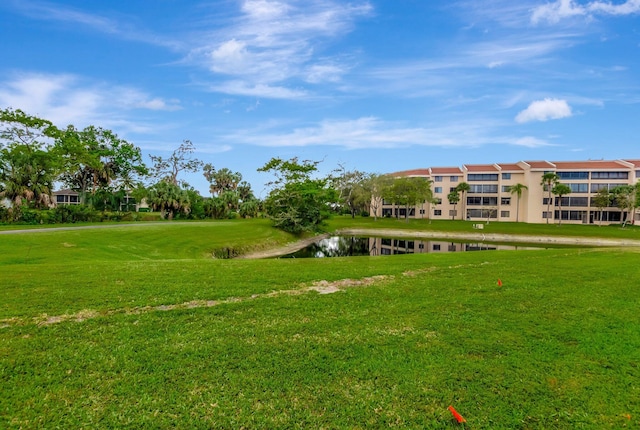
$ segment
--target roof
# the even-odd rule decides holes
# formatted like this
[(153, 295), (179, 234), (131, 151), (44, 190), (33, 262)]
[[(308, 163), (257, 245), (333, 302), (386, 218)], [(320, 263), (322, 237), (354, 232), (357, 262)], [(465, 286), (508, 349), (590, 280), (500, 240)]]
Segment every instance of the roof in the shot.
[(555, 168), (554, 164), (547, 161), (525, 161), (523, 162), (530, 166), (530, 168), (535, 170), (540, 169), (544, 169), (551, 170)]
[(522, 171), (524, 170), (520, 165), (513, 163), (499, 163), (498, 165), (501, 171)]
[(433, 174), (461, 174), (463, 173), (460, 167), (433, 167), (429, 169), (432, 175)]
[(425, 177), (430, 176), (430, 174), (429, 169), (414, 169), (412, 170), (408, 170), (391, 173), (388, 175), (395, 177), (405, 177), (416, 176)]
[(623, 163), (619, 161), (601, 160), (589, 160), (585, 161), (554, 162), (557, 170), (596, 170), (601, 169), (605, 170), (618, 169), (628, 169), (629, 167)]
[(462, 166), (469, 172), (496, 172), (498, 171), (498, 167), (494, 164), (476, 165), (466, 165), (466, 164)]
[(56, 195), (71, 195), (78, 196), (79, 194), (79, 193), (73, 190), (69, 189), (64, 189), (56, 191), (55, 191), (51, 194)]
[(640, 160), (630, 160), (626, 159), (622, 161), (633, 164), (635, 168), (640, 168)]

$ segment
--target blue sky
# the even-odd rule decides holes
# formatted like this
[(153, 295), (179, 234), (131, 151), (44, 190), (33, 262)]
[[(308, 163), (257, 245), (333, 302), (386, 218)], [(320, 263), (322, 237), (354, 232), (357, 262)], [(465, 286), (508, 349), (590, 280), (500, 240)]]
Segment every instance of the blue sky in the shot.
[[(323, 174), (339, 166), (377, 174), (423, 167), (532, 160), (568, 160), (640, 158), (640, 1), (514, 0), (457, 1), (419, 0), (215, 0), (211, 1), (131, 0), (114, 2), (3, 0), (0, 4), (0, 57), (0, 106), (18, 108), (63, 126), (101, 125), (142, 148), (148, 163), (148, 154), (166, 156), (186, 138), (195, 143), (198, 159), (241, 172), (257, 194), (265, 197), (264, 185), (272, 176), (255, 171), (272, 157), (320, 160)], [(209, 189), (201, 174), (184, 178), (206, 195)]]

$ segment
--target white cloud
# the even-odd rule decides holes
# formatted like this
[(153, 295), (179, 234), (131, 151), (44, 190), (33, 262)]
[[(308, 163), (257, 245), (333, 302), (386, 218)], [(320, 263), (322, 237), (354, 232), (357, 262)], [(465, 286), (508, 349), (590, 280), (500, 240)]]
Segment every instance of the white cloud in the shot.
[(552, 145), (543, 140), (531, 136), (528, 136), (516, 139), (510, 144), (530, 148), (536, 148), (549, 146)]
[(594, 15), (627, 15), (640, 13), (640, 0), (628, 0), (620, 4), (613, 4), (609, 2), (597, 1), (589, 2), (583, 5), (578, 3), (574, 0), (556, 0), (554, 3), (550, 3), (534, 8), (531, 17), (531, 22), (534, 24), (544, 21), (554, 24), (564, 19), (579, 16), (591, 17)]
[[(350, 69), (337, 58), (315, 58), (326, 41), (341, 37), (352, 28), (354, 20), (371, 13), (373, 7), (364, 0), (356, 4), (345, 4), (331, 0), (245, 0), (241, 2), (240, 16), (222, 29), (199, 35), (193, 42), (194, 46), (187, 57), (187, 61), (194, 61), (203, 65), (216, 74), (229, 75), (232, 82), (223, 82), (213, 88), (223, 88), (229, 94), (247, 95), (246, 88), (282, 88), (290, 91), (266, 92), (260, 96), (283, 98), (289, 94), (295, 98), (307, 93), (291, 88), (290, 80), (302, 80), (314, 84), (339, 81), (341, 76)], [(253, 90), (248, 95), (257, 95)]]
[(571, 108), (566, 100), (545, 98), (544, 100), (534, 101), (526, 109), (522, 111), (516, 116), (515, 121), (519, 123), (523, 123), (533, 121), (546, 121), (552, 119), (559, 119), (572, 116)]
[[(150, 96), (144, 92), (134, 88), (119, 86), (109, 86), (103, 83), (86, 82), (78, 76), (67, 74), (52, 74), (22, 73), (0, 83), (0, 106), (18, 108), (30, 114), (50, 120), (60, 127), (72, 124), (80, 127), (96, 122), (100, 125), (126, 124), (128, 120), (124, 119), (125, 112), (137, 109), (171, 111), (181, 109), (178, 100), (166, 100)], [(140, 128), (132, 124), (132, 128)]]

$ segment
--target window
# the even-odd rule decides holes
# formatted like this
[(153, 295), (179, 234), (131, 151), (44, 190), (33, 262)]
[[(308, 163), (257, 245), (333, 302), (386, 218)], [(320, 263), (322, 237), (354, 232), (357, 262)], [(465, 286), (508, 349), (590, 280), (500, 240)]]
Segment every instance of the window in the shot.
[(471, 197), (467, 197), (467, 205), (472, 206), (478, 206), (482, 205), (491, 206), (496, 206), (497, 204), (497, 197), (489, 197), (469, 196)]
[(442, 211), (440, 210), (434, 210), (434, 216), (440, 216)]
[(557, 176), (558, 176), (560, 180), (565, 180), (572, 179), (576, 180), (585, 179), (583, 180), (589, 179), (589, 172), (557, 172)]
[(504, 185), (501, 187), (501, 191), (504, 192), (510, 192), (510, 186), (508, 185)]
[(71, 195), (70, 197), (69, 195), (69, 202), (74, 203), (78, 203), (78, 196)]
[(392, 240), (387, 238), (384, 238), (381, 240), (381, 244), (385, 246), (391, 246), (392, 244)]
[(610, 191), (611, 190), (619, 186), (624, 186), (629, 184), (619, 183), (592, 184), (590, 189), (592, 193), (596, 193), (602, 189), (606, 189)]
[(635, 173), (636, 178), (640, 178), (640, 170), (636, 170)]
[(511, 173), (502, 173), (502, 178), (503, 180), (507, 180), (511, 179)]
[(442, 187), (435, 187), (434, 189), (434, 193), (442, 193)]
[(501, 218), (508, 218), (510, 215), (510, 211), (501, 211), (500, 214)]
[[(588, 201), (589, 201), (588, 197), (562, 197), (561, 199), (561, 203), (562, 207), (572, 207), (570, 206), (584, 207), (588, 206)], [(558, 206), (558, 200), (560, 200), (556, 198), (555, 206)]]
[(593, 179), (628, 179), (628, 172), (592, 172), (591, 177)]
[(56, 198), (56, 202), (59, 203), (64, 203), (65, 201), (65, 196), (61, 195), (57, 195)]
[(588, 184), (586, 183), (568, 183), (570, 184), (566, 184), (571, 188), (572, 193), (587, 193), (588, 191)]
[(455, 192), (457, 191), (456, 187), (450, 187), (449, 193), (450, 192)]
[(498, 191), (498, 185), (486, 184), (473, 184), (475, 185), (470, 185), (469, 193), (497, 193)]
[(450, 179), (451, 182), (458, 182), (458, 178), (460, 177), (457, 176), (451, 176)]
[(425, 209), (420, 209), (419, 213), (420, 215), (424, 215), (425, 213)]
[(498, 174), (468, 174), (467, 178), (469, 182), (470, 181), (498, 181)]
[(542, 214), (542, 218), (544, 219), (551, 218), (551, 212), (544, 211)]
[(511, 199), (510, 197), (502, 197), (501, 200), (501, 204), (504, 205), (510, 205)]
[(439, 244), (433, 244), (432, 247), (433, 251), (440, 251), (441, 249), (441, 245)]
[(443, 176), (435, 176), (434, 179), (435, 182), (442, 182), (443, 180)]
[(497, 212), (496, 210), (486, 209), (469, 209), (468, 212), (468, 216), (471, 218), (482, 218), (486, 219), (487, 218), (496, 219), (497, 217)]

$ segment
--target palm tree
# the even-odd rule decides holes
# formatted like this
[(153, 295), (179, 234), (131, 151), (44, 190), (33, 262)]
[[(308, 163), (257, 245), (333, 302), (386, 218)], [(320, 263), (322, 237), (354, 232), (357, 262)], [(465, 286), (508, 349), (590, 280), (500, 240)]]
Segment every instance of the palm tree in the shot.
[(449, 193), (447, 197), (449, 201), (450, 204), (453, 204), (454, 208), (452, 215), (452, 220), (454, 220), (456, 208), (457, 203), (460, 201), (460, 196), (458, 192), (459, 191), (454, 190)]
[(465, 182), (460, 182), (456, 187), (456, 191), (461, 193), (461, 195), (460, 199), (462, 200), (463, 204), (463, 208), (461, 211), (461, 219), (464, 219), (464, 215), (466, 211), (466, 207), (465, 192), (469, 192), (470, 188), (471, 188), (469, 184)]
[(516, 194), (517, 196), (517, 202), (516, 211), (517, 209), (516, 222), (520, 221), (519, 220), (519, 205), (520, 199), (524, 190), (529, 188), (525, 185), (520, 183), (518, 183), (508, 187), (508, 191), (512, 194)]
[(603, 212), (605, 208), (606, 208), (611, 204), (613, 196), (609, 191), (607, 187), (602, 187), (598, 192), (593, 198), (593, 203), (599, 210), (599, 226), (603, 225), (602, 224)]
[(548, 191), (547, 208), (547, 215), (546, 219), (547, 225), (549, 222), (550, 210), (552, 190), (554, 185), (558, 183), (559, 179), (558, 175), (554, 172), (547, 172), (542, 175), (541, 184), (544, 190)]
[(557, 200), (559, 209), (559, 215), (558, 219), (559, 221), (559, 225), (561, 224), (562, 216), (562, 210), (561, 212), (562, 204), (562, 197), (570, 193), (571, 193), (571, 189), (568, 185), (560, 183), (556, 183), (552, 189), (552, 193), (557, 196)]

